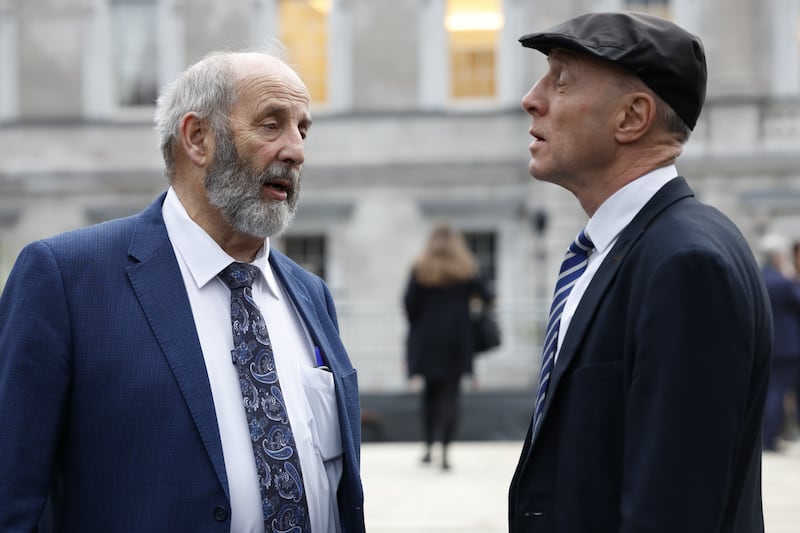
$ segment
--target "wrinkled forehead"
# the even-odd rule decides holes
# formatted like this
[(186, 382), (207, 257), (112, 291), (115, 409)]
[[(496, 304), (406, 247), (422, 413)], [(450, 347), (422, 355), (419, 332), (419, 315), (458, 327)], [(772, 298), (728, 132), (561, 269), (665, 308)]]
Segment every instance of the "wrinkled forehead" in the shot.
[(282, 85), (301, 96), (309, 97), (307, 88), (297, 73), (288, 64), (277, 58), (265, 54), (253, 53), (240, 53), (233, 55), (232, 66), (235, 78), (235, 86), (239, 88), (253, 82), (271, 82), (277, 85)]
[(305, 116), (309, 114), (310, 95), (307, 88), (295, 71), (278, 59), (261, 55), (243, 54), (234, 64), (235, 81), (234, 85), (235, 97), (234, 108), (243, 106), (250, 107), (268, 105), (285, 107)]

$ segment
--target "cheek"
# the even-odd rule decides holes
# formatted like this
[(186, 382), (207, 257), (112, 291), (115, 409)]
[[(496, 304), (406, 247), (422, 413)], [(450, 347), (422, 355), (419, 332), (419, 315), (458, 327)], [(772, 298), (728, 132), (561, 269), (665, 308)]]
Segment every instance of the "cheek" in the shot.
[(261, 173), (271, 164), (275, 157), (275, 153), (266, 146), (262, 144), (260, 145), (255, 145), (247, 146), (244, 151), (239, 154), (241, 159), (254, 173)]
[(264, 161), (268, 161), (275, 157), (274, 150), (274, 144), (263, 136), (254, 132), (250, 132), (246, 135), (242, 135), (238, 140), (237, 149), (240, 159), (244, 160), (252, 166), (259, 167), (263, 165)]
[(556, 129), (556, 134), (564, 144), (578, 150), (586, 150), (590, 151), (598, 142), (602, 142), (604, 137), (608, 122), (607, 117), (598, 111), (596, 107), (588, 106), (576, 107), (569, 116), (564, 118), (563, 122)]
[(271, 143), (264, 143), (258, 147), (254, 154), (254, 158), (261, 164), (267, 166), (277, 159), (278, 155), (278, 150), (275, 144)]

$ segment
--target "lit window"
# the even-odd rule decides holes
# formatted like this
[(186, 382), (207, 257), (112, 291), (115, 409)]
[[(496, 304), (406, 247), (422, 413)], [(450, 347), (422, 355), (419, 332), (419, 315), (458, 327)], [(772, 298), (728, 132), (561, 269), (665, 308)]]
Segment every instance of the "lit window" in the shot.
[(445, 27), (448, 33), (451, 80), (451, 98), (458, 99), (493, 98), (496, 94), (496, 64), (498, 33), (504, 23), (501, 6), (501, 0), (447, 0), (445, 20)]
[(646, 13), (667, 19), (671, 19), (670, 0), (626, 0), (626, 10)]
[(328, 40), (327, 19), (331, 6), (331, 0), (279, 0), (279, 14), (280, 26), (279, 37), (282, 43), (287, 47), (289, 63), (295, 68), (308, 88), (312, 102), (317, 104), (326, 102), (328, 98), (327, 89), (327, 54)]
[(294, 235), (284, 237), (283, 242), (286, 255), (292, 259), (304, 268), (325, 279), (326, 246), (325, 237), (318, 235)]
[(113, 57), (112, 64), (117, 104), (122, 107), (143, 106), (154, 106), (158, 91), (157, 68), (158, 63), (157, 32), (157, 17), (156, 0), (111, 0), (111, 8), (113, 45), (112, 51)]

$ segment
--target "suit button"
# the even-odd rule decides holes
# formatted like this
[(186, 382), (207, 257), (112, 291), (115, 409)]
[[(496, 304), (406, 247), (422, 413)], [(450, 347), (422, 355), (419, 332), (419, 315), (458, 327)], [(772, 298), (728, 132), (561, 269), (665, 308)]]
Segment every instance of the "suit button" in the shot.
[(214, 516), (215, 520), (220, 521), (225, 521), (228, 517), (228, 510), (223, 506), (217, 506), (214, 511)]

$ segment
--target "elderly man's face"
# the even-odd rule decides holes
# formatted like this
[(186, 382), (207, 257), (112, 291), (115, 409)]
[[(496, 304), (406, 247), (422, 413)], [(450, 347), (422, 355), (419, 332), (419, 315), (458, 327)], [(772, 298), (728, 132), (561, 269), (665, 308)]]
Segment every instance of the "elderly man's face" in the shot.
[(214, 160), (206, 175), (205, 185), (210, 203), (219, 209), (227, 223), (236, 231), (260, 238), (265, 238), (279, 234), (287, 228), (294, 216), (300, 191), (301, 173), (304, 156), (304, 140), (311, 122), (308, 110), (308, 93), (299, 79), (289, 68), (277, 63), (268, 70), (260, 70), (243, 77), (238, 88), (238, 98), (229, 116), (229, 131), (216, 132)]
[(260, 171), (255, 168), (251, 161), (241, 156), (236, 150), (232, 136), (224, 131), (218, 135), (214, 161), (209, 169), (205, 179), (205, 185), (210, 203), (219, 209), (227, 223), (236, 231), (259, 238), (265, 238), (277, 235), (284, 231), (293, 220), (300, 191), (301, 179), (301, 169), (274, 160), (267, 168)]
[(555, 49), (548, 56), (549, 69), (522, 99), (522, 107), (533, 117), (529, 131), (533, 139), (529, 147), (531, 158), (528, 171), (537, 179), (559, 184), (573, 191), (590, 186), (614, 160), (614, 121), (618, 119), (620, 97), (623, 93), (624, 75), (613, 65), (586, 55)]

